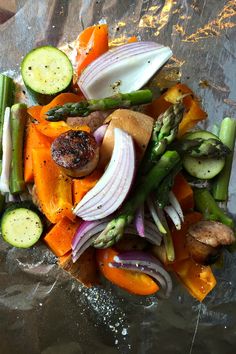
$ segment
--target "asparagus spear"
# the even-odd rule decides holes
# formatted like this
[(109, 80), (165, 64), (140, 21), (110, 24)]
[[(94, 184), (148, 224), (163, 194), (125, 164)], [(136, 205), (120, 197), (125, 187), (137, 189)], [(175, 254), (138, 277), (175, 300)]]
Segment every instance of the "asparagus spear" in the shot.
[(174, 140), (177, 134), (179, 124), (182, 120), (184, 111), (184, 107), (182, 103), (178, 103), (173, 105), (167, 109), (164, 113), (159, 116), (154, 125), (152, 137), (150, 142), (145, 156), (141, 165), (140, 171), (144, 174), (149, 170), (158, 159), (164, 152), (169, 144)]
[(196, 209), (200, 211), (203, 215), (205, 220), (213, 220), (218, 221), (232, 228), (234, 228), (234, 223), (233, 219), (223, 212), (217, 204), (210, 192), (206, 189), (205, 188), (201, 189), (194, 189), (194, 195), (195, 205)]
[(2, 74), (0, 74), (0, 157), (2, 154), (2, 135), (4, 116), (6, 107), (12, 106), (13, 102), (14, 84), (12, 78)]
[(190, 155), (188, 156), (199, 158), (197, 157), (206, 158), (218, 158), (225, 157), (230, 154), (231, 151), (229, 147), (221, 142), (221, 141), (213, 138), (207, 139), (196, 138), (196, 139), (189, 140), (191, 139), (185, 139), (181, 140), (172, 146), (172, 147), (180, 153)]
[(12, 106), (11, 111), (11, 121), (12, 143), (12, 162), (10, 180), (10, 190), (12, 194), (22, 192), (25, 188), (25, 184), (23, 176), (23, 142), (24, 128), (26, 123), (27, 117), (27, 105), (18, 103)]
[(134, 217), (135, 212), (140, 205), (142, 205), (149, 195), (170, 172), (179, 161), (180, 157), (176, 151), (166, 151), (161, 157), (159, 161), (154, 165), (147, 175), (145, 175), (140, 183), (136, 186), (130, 199), (126, 202), (122, 208), (118, 217), (109, 222), (107, 226), (94, 242), (94, 247), (99, 248), (106, 248), (111, 246), (119, 240), (122, 236), (124, 232), (126, 226), (131, 223)]
[(83, 117), (88, 116), (91, 112), (96, 111), (103, 111), (120, 108), (128, 108), (135, 105), (139, 105), (148, 103), (152, 101), (152, 93), (150, 90), (146, 89), (123, 94), (121, 93), (117, 94), (113, 96), (101, 99), (94, 99), (73, 103), (69, 103), (51, 109), (46, 113), (48, 117), (46, 119), (49, 121), (59, 121), (64, 120), (68, 117), (76, 117), (80, 116)]
[(221, 124), (219, 135), (220, 140), (226, 145), (227, 145), (231, 152), (226, 158), (225, 165), (223, 169), (217, 177), (215, 182), (213, 186), (213, 195), (216, 200), (223, 201), (227, 201), (228, 197), (228, 191), (229, 183), (231, 172), (233, 159), (234, 149), (236, 137), (236, 120), (231, 118), (224, 118)]

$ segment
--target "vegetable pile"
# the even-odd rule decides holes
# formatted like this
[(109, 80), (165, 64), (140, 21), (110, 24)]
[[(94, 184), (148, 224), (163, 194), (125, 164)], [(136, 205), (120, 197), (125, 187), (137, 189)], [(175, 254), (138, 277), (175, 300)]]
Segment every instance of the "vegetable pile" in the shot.
[(61, 267), (88, 287), (98, 283), (98, 273), (116, 285), (136, 295), (148, 295), (159, 292), (168, 298), (172, 289), (172, 276), (176, 276), (192, 296), (202, 302), (217, 283), (212, 268), (222, 255), (224, 247), (233, 252), (235, 240), (235, 223), (231, 216), (219, 206), (227, 202), (236, 135), (236, 120), (228, 117), (223, 119), (217, 135), (199, 128), (197, 124), (207, 118), (196, 95), (184, 83), (177, 83), (170, 88), (160, 87), (158, 97), (149, 89), (148, 82), (172, 55), (171, 48), (152, 42), (139, 41), (134, 37), (121, 47), (109, 48), (107, 24), (86, 28), (75, 41), (76, 59), (73, 63), (64, 52), (57, 48), (46, 46), (34, 49), (25, 56), (21, 65), (21, 73), (29, 99), (27, 104), (14, 101), (14, 81), (9, 77), (0, 73), (0, 148), (1, 166), (0, 183), (1, 231), (4, 241), (15, 247), (28, 248), (42, 239), (56, 256)]

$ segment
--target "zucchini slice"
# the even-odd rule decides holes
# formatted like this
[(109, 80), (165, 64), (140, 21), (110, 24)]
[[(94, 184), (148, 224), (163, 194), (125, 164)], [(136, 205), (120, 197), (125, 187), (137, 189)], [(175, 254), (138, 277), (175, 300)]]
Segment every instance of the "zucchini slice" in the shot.
[[(189, 156), (184, 156), (183, 161), (183, 165), (186, 171), (192, 176), (201, 179), (211, 179), (215, 177), (223, 169), (225, 162), (225, 158), (213, 159), (215, 158), (196, 158)], [(188, 133), (183, 137), (190, 140), (199, 138), (204, 139), (215, 139), (220, 140), (217, 136), (210, 132), (202, 130)]]
[(225, 159), (224, 158), (218, 159), (211, 158), (211, 159), (196, 158), (189, 156), (185, 156), (183, 159), (183, 165), (186, 171), (192, 176), (201, 179), (211, 179), (215, 177), (223, 168), (225, 163)]
[(73, 76), (73, 69), (72, 64), (66, 54), (57, 48), (50, 46), (43, 46), (32, 50), (25, 56), (21, 64), (21, 74), (25, 85), (31, 97), (35, 103), (46, 104), (50, 102), (56, 95), (69, 89)]
[(10, 244), (15, 247), (22, 248), (28, 248), (35, 244), (39, 239), (42, 234), (43, 230), (43, 225), (38, 213), (30, 209), (23, 206), (10, 206), (4, 213), (1, 220), (1, 231), (3, 239)]

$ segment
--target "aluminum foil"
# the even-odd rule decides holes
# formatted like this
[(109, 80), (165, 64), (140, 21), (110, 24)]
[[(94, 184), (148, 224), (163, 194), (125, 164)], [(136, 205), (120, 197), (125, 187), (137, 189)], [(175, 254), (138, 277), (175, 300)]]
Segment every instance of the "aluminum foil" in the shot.
[[(56, 259), (42, 243), (28, 250), (11, 248), (1, 240), (0, 245), (0, 352), (4, 354), (80, 354), (101, 353), (170, 354), (197, 353), (232, 354), (236, 348), (236, 256), (226, 253), (224, 268), (215, 270), (218, 281), (217, 287), (202, 304), (191, 298), (182, 286), (176, 282), (171, 297), (167, 300), (150, 297), (142, 298), (130, 295), (105, 282), (103, 286), (87, 289), (71, 278), (56, 265)], [(17, 11), (15, 15), (0, 25), (0, 70), (16, 77), (19, 73), (19, 67), (22, 57), (33, 47), (46, 44), (61, 45), (74, 40), (82, 29), (101, 20), (108, 21), (111, 42), (114, 46), (123, 43), (128, 36), (136, 35), (145, 40), (153, 40), (171, 46), (174, 56), (157, 80), (164, 80), (167, 84), (179, 79), (188, 84), (201, 99), (204, 107), (209, 114), (208, 127), (218, 122), (225, 116), (236, 116), (236, 67), (235, 63), (236, 51), (236, 2), (220, 0), (185, 0), (181, 1), (167, 0), (152, 1), (148, 0), (96, 0), (30, 0), (8, 1), (0, 0), (0, 8), (11, 4), (11, 12)], [(234, 161), (229, 209), (235, 216), (236, 206), (236, 165)]]

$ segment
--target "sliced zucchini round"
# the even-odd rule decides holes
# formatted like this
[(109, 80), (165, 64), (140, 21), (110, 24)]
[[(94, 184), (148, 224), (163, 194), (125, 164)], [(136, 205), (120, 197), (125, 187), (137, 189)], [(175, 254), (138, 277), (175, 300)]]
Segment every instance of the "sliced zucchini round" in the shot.
[[(225, 162), (225, 158), (197, 158), (185, 155), (183, 158), (183, 165), (186, 171), (192, 176), (201, 179), (211, 179), (215, 177), (223, 169)], [(184, 138), (191, 140), (200, 138), (203, 139), (215, 139), (220, 140), (217, 136), (210, 132), (204, 130), (200, 130), (185, 134)]]
[(186, 171), (192, 176), (201, 179), (211, 179), (215, 177), (223, 168), (225, 163), (225, 159), (224, 158), (218, 159), (211, 158), (211, 159), (196, 158), (189, 156), (185, 156), (183, 159), (183, 165)]
[(31, 97), (35, 103), (46, 104), (52, 100), (58, 93), (65, 92), (69, 88), (73, 77), (73, 69), (72, 64), (66, 54), (57, 48), (50, 46), (43, 46), (32, 50), (25, 56), (21, 64), (21, 74), (25, 85)]
[(219, 140), (219, 138), (217, 136), (210, 132), (203, 130), (199, 130), (197, 131), (191, 132), (184, 135), (183, 138), (184, 139), (192, 140), (195, 139), (206, 139), (204, 140), (211, 139), (215, 139)]
[(1, 231), (3, 239), (10, 244), (15, 247), (22, 248), (28, 248), (35, 244), (39, 239), (42, 234), (43, 230), (43, 225), (41, 220), (38, 214), (34, 211), (25, 207), (15, 206), (17, 207), (12, 206), (5, 211), (2, 217), (1, 222)]

